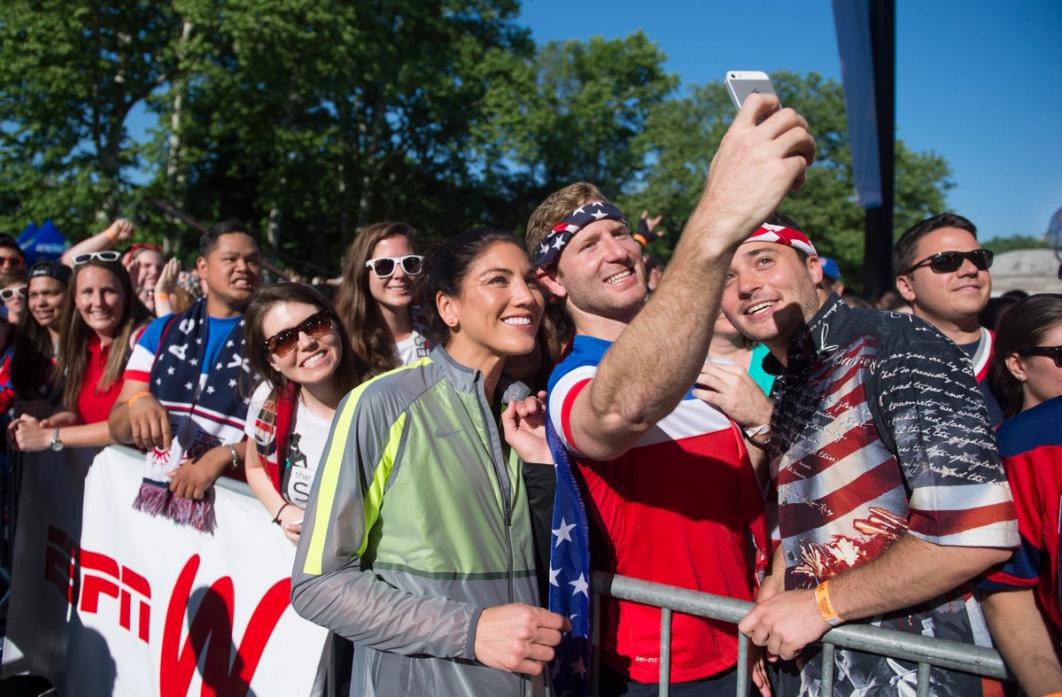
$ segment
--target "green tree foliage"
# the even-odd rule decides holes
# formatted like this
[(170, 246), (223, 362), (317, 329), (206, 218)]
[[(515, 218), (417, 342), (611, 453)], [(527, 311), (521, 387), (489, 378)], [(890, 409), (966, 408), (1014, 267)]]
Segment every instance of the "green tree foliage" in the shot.
[(126, 125), (131, 110), (173, 77), (173, 55), (169, 48), (180, 27), (166, 3), (103, 3), (86, 0), (4, 0), (0, 8), (0, 227), (16, 231), (32, 219), (50, 218), (76, 236), (96, 231), (97, 225), (118, 212), (133, 193), (128, 173), (140, 163), (137, 145), (129, 140)]
[(997, 237), (982, 242), (982, 246), (998, 254), (1009, 251), (1027, 249), (1049, 248), (1050, 246), (1044, 239), (1030, 236), (1018, 235), (1014, 235), (1006, 237)]
[(498, 75), (486, 97), (490, 116), (477, 132), (477, 145), (484, 156), (488, 182), (519, 216), (514, 225), (522, 227), (534, 206), (549, 193), (573, 181), (590, 180), (614, 195), (629, 188), (647, 168), (647, 143), (641, 136), (653, 107), (660, 106), (677, 85), (677, 79), (663, 70), (664, 54), (639, 31), (623, 39), (553, 42), (543, 45), (532, 58), (511, 60), (499, 56)]
[[(206, 223), (225, 217), (244, 218), (264, 232), (269, 252), (304, 270), (336, 271), (341, 251), (358, 227), (378, 219), (405, 219), (434, 239), (477, 224), (522, 230), (533, 207), (550, 192), (575, 180), (592, 180), (635, 215), (643, 208), (664, 214), (671, 236), (653, 245), (665, 259), (701, 188), (715, 149), (735, 112), (720, 82), (690, 87), (676, 97), (677, 79), (664, 69), (665, 56), (645, 34), (533, 45), (527, 30), (516, 23), (518, 0), (171, 0), (153, 4), (76, 0), (61, 3), (9, 0), (0, 7), (0, 226), (11, 232), (50, 215), (74, 239), (97, 230), (106, 217), (134, 212), (144, 229), (190, 254), (196, 234), (149, 203), (158, 198)], [(773, 78), (783, 101), (806, 115), (819, 143), (819, 157), (805, 185), (782, 206), (808, 229), (823, 252), (837, 257), (846, 274), (857, 279), (862, 251), (863, 212), (854, 201), (841, 86), (814, 74), (776, 73)], [(897, 143), (897, 230), (943, 207), (949, 167), (938, 155), (914, 152)], [(130, 113), (141, 106), (158, 118), (151, 140), (134, 143), (127, 130)]]
[[(772, 74), (772, 81), (784, 105), (797, 109), (807, 119), (817, 144), (817, 158), (802, 188), (790, 194), (780, 209), (798, 221), (813, 238), (820, 252), (837, 259), (847, 279), (859, 279), (863, 253), (864, 210), (855, 202), (850, 149), (847, 140), (843, 89), (840, 83), (812, 73), (804, 76), (781, 71)], [(653, 251), (667, 259), (670, 247), (696, 202), (715, 151), (735, 112), (722, 81), (692, 87), (686, 97), (665, 101), (654, 109), (640, 138), (654, 162), (640, 189), (621, 198), (629, 211), (648, 209), (654, 213), (662, 213), (669, 237), (654, 243)], [(944, 209), (944, 194), (951, 186), (947, 161), (932, 153), (915, 153), (899, 139), (896, 144), (895, 230), (899, 233), (920, 219)]]
[[(329, 269), (357, 227), (378, 219), (404, 218), (433, 234), (450, 233), (482, 196), (473, 177), (467, 141), (482, 111), (477, 107), (488, 87), (490, 56), (495, 53), (521, 55), (532, 51), (526, 31), (514, 24), (515, 2), (397, 1), (353, 4), (344, 0), (243, 0), (220, 7), (205, 6), (196, 21), (196, 39), (188, 57), (195, 77), (187, 83), (180, 121), (182, 185), (160, 174), (151, 187), (204, 221), (233, 216), (249, 220), (264, 229), (274, 250), (299, 259), (328, 262)], [(174, 109), (176, 84), (155, 102), (164, 126)], [(166, 130), (161, 131), (157, 145), (156, 162), (170, 155)]]

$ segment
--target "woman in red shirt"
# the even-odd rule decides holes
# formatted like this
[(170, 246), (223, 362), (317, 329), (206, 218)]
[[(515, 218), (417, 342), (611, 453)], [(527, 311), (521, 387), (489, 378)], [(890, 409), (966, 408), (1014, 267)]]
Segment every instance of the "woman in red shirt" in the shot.
[(61, 341), (55, 375), (62, 383), (62, 412), (42, 421), (27, 415), (20, 416), (12, 425), (14, 440), (21, 451), (36, 451), (48, 448), (59, 451), (65, 445), (86, 447), (107, 445), (113, 442), (107, 429), (107, 417), (122, 386), (122, 375), (135, 334), (148, 320), (149, 314), (134, 292), (128, 273), (120, 263), (120, 252), (101, 251), (76, 255), (60, 323)]

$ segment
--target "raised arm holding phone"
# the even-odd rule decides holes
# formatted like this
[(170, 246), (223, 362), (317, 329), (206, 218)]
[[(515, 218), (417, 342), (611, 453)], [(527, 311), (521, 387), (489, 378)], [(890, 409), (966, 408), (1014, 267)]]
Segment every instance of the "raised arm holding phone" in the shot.
[[(682, 233), (666, 273), (648, 301), (642, 252), (622, 212), (591, 183), (574, 183), (550, 195), (537, 208), (528, 222), (527, 243), (541, 282), (562, 302), (577, 331), (570, 353), (556, 366), (549, 380), (548, 413), (571, 458), (575, 477), (583, 479), (588, 515), (607, 545), (594, 564), (621, 574), (702, 591), (752, 599), (755, 556), (748, 543), (751, 534), (762, 556), (766, 535), (759, 487), (743, 437), (723, 412), (691, 394), (707, 354), (730, 260), (739, 244), (771, 214), (789, 190), (803, 181), (804, 171), (814, 158), (815, 146), (804, 119), (792, 109), (781, 109), (775, 96), (754, 94), (746, 100), (714, 156), (704, 191)], [(602, 602), (602, 694), (654, 694), (659, 673), (659, 610), (608, 598)], [(707, 620), (677, 613), (672, 624), (672, 683), (690, 683), (697, 694), (733, 694), (737, 671), (735, 637)], [(558, 577), (561, 589), (579, 579)]]

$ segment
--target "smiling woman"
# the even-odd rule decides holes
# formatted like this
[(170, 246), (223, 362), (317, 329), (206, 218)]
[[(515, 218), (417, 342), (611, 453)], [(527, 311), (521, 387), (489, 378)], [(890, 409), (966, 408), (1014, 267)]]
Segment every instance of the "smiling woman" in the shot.
[[(63, 339), (59, 344), (56, 368), (52, 382), (62, 389), (61, 411), (41, 420), (30, 414), (21, 415), (11, 426), (16, 446), (25, 451), (37, 451), (50, 447), (56, 451), (64, 446), (100, 446), (113, 443), (105, 422), (123, 383), (122, 374), (131, 349), (131, 336), (148, 320), (148, 311), (136, 297), (128, 274), (118, 260), (98, 253), (78, 257), (54, 326)], [(30, 298), (31, 312), (35, 318), (42, 317), (43, 300)]]
[(350, 335), (354, 350), (370, 363), (375, 373), (381, 373), (413, 361), (427, 354), (424, 338), (414, 322), (412, 308), (415, 298), (415, 283), (422, 270), (423, 258), (415, 253), (415, 230), (404, 222), (379, 222), (366, 227), (359, 232), (344, 255), (342, 282), (337, 292), (336, 307)]
[[(503, 412), (496, 397), (505, 359), (533, 351), (544, 302), (533, 267), (515, 237), (483, 229), (444, 241), (426, 260), (424, 288), (435, 346), (427, 357), (358, 386), (339, 406), (306, 514), (293, 576), (292, 605), (302, 616), (352, 640), (356, 646), (350, 693), (398, 697), (413, 694), (539, 695), (545, 686), (541, 674), (568, 621), (538, 607), (529, 507), (521, 476), (524, 461), (545, 462), (542, 409), (536, 398), (511, 403)], [(291, 327), (299, 317), (276, 324)]]
[(254, 297), (245, 314), (246, 353), (253, 371), (264, 378), (251, 397), (245, 431), (256, 447), (246, 450), (246, 479), (273, 521), (293, 543), (298, 543), (305, 509), (330, 426), (340, 400), (369, 374), (368, 365), (354, 352), (337, 313), (318, 291), (303, 284), (285, 283), (264, 288)]
[(3, 368), (9, 378), (0, 395), (0, 407), (5, 410), (14, 404), (18, 413), (28, 412), (39, 417), (47, 416), (54, 412), (60, 395), (51, 379), (59, 342), (59, 318), (64, 296), (71, 269), (56, 262), (40, 261), (30, 267), (26, 302), (27, 308), (17, 329), (13, 354)]

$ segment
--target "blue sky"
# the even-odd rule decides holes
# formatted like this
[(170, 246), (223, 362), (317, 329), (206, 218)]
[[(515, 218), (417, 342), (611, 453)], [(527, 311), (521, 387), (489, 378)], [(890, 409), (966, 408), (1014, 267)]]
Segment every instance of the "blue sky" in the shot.
[[(1053, 213), (1062, 206), (1062, 3), (1058, 0), (1022, 0), (1016, 3), (981, 0), (897, 1), (897, 133), (913, 150), (938, 152), (951, 164), (955, 187), (948, 196), (951, 209), (972, 219), (986, 237), (1016, 234), (1042, 236)], [(652, 2), (629, 0), (525, 0), (521, 18), (539, 42), (592, 36), (621, 37), (640, 29), (668, 55), (666, 66), (687, 84), (719, 80), (728, 69), (815, 71), (840, 81), (840, 67), (830, 0), (782, 1), (659, 0)]]

